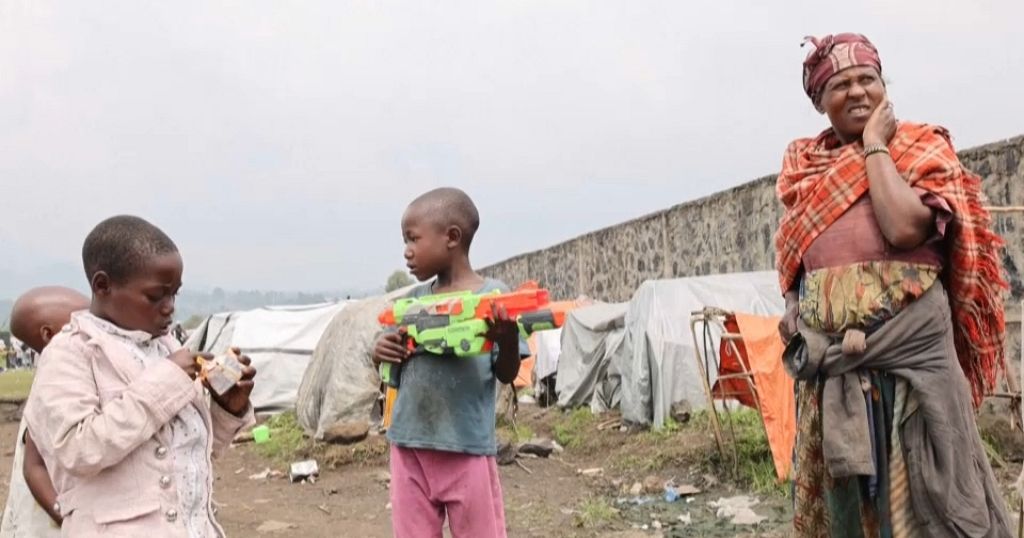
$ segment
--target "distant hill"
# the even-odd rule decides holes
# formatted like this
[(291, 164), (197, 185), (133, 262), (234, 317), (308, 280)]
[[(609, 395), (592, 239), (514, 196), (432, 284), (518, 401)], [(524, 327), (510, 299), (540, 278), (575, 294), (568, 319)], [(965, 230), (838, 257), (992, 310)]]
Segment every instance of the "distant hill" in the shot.
[[(253, 309), (265, 306), (311, 304), (346, 299), (347, 297), (362, 298), (370, 293), (347, 293), (341, 292), (319, 293), (264, 291), (227, 291), (216, 287), (211, 292), (195, 291), (183, 291), (177, 299), (175, 318), (183, 322), (193, 316), (203, 317), (218, 312)], [(13, 304), (13, 297), (0, 299), (0, 328), (7, 327), (9, 315)]]

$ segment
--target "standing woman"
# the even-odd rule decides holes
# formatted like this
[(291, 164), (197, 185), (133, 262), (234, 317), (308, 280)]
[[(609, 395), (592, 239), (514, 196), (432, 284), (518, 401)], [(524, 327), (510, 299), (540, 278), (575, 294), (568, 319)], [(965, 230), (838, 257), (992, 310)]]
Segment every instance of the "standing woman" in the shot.
[(989, 228), (990, 217), (981, 204), (980, 178), (961, 167), (945, 128), (896, 120), (888, 97), (877, 50), (863, 35), (841, 34), (808, 40), (816, 47), (804, 60), (803, 85), (814, 106), (832, 125), (816, 137), (794, 140), (786, 151), (776, 190), (785, 208), (776, 239), (777, 267), (788, 310), (779, 327), (787, 346), (786, 367), (797, 380), (798, 427), (794, 472), (795, 535), (805, 537), (1011, 537), (1006, 510), (978, 434), (974, 410), (1004, 364), (1003, 280), (999, 256), (1000, 240)]

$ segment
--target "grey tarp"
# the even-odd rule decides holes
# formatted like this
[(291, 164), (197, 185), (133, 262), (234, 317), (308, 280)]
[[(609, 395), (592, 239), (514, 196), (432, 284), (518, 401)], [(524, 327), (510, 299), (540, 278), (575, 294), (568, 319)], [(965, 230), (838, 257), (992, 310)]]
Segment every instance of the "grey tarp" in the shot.
[(569, 313), (561, 334), (561, 352), (557, 366), (556, 387), (559, 407), (574, 407), (589, 405), (594, 412), (602, 412), (618, 406), (622, 368), (628, 363), (629, 355), (625, 340), (625, 318), (627, 303), (599, 303), (577, 309)]
[[(696, 361), (696, 353), (689, 325), (692, 312), (710, 306), (757, 315), (782, 315), (784, 304), (775, 271), (715, 275), (669, 280), (648, 281), (642, 284), (630, 301), (625, 320), (630, 359), (622, 374), (621, 410), (625, 421), (662, 427), (673, 403), (686, 400), (696, 409), (706, 407), (706, 399)], [(715, 383), (715, 371), (710, 371), (710, 382)]]
[(299, 387), (296, 408), (297, 419), (307, 433), (321, 440), (326, 429), (339, 422), (358, 421), (364, 420), (373, 423), (380, 419), (376, 404), (379, 394), (380, 378), (371, 358), (375, 338), (381, 331), (377, 317), (393, 300), (407, 294), (409, 287), (386, 295), (352, 302), (331, 321), (315, 349), (312, 358)]

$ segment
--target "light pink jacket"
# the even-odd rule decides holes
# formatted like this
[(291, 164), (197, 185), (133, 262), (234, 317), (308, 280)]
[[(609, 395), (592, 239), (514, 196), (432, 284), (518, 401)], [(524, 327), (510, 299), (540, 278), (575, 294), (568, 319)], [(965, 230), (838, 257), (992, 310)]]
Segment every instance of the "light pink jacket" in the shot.
[[(170, 360), (156, 360), (143, 368), (125, 346), (94, 324), (74, 318), (48, 345), (41, 356), (25, 412), (28, 427), (43, 456), (55, 486), (64, 519), (62, 535), (75, 537), (112, 536), (157, 538), (186, 537), (174, 481), (174, 462), (170, 452), (171, 434), (168, 424), (187, 404), (196, 403), (210, 432), (207, 463), (211, 466), (207, 487), (213, 490), (212, 456), (225, 448), (239, 430), (254, 423), (252, 409), (241, 419), (214, 405), (210, 405), (200, 384), (193, 381)], [(224, 533), (215, 523), (208, 531), (211, 537)], [(169, 336), (164, 342), (173, 350), (181, 347)]]

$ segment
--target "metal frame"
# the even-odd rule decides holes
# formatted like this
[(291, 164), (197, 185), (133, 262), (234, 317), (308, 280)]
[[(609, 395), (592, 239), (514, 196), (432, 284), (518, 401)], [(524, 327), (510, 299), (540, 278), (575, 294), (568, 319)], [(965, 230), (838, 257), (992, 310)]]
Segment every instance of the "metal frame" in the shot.
[[(696, 360), (708, 405), (709, 410), (708, 414), (721, 459), (725, 463), (727, 456), (726, 440), (719, 415), (719, 410), (716, 404), (716, 396), (724, 397), (722, 409), (727, 418), (730, 436), (729, 443), (732, 458), (733, 476), (737, 475), (739, 459), (735, 442), (736, 434), (729, 402), (731, 395), (738, 395), (738, 392), (715, 391), (710, 384), (706, 365), (710, 358), (717, 374), (721, 366), (718, 354), (719, 345), (710, 346), (711, 349), (705, 349), (703, 337), (712, 326), (722, 333), (718, 340), (726, 342), (731, 350), (737, 357), (742, 357), (736, 342), (742, 342), (742, 336), (738, 333), (727, 332), (724, 321), (734, 313), (715, 307), (706, 307), (701, 310), (691, 312), (690, 327), (696, 353)], [(754, 382), (753, 375), (742, 360), (738, 360), (742, 372), (718, 376), (716, 380), (740, 380), (746, 383), (753, 397), (758, 415), (761, 419), (759, 422), (767, 437), (767, 430), (764, 423), (758, 388)], [(698, 334), (697, 325), (702, 325), (702, 331)]]

